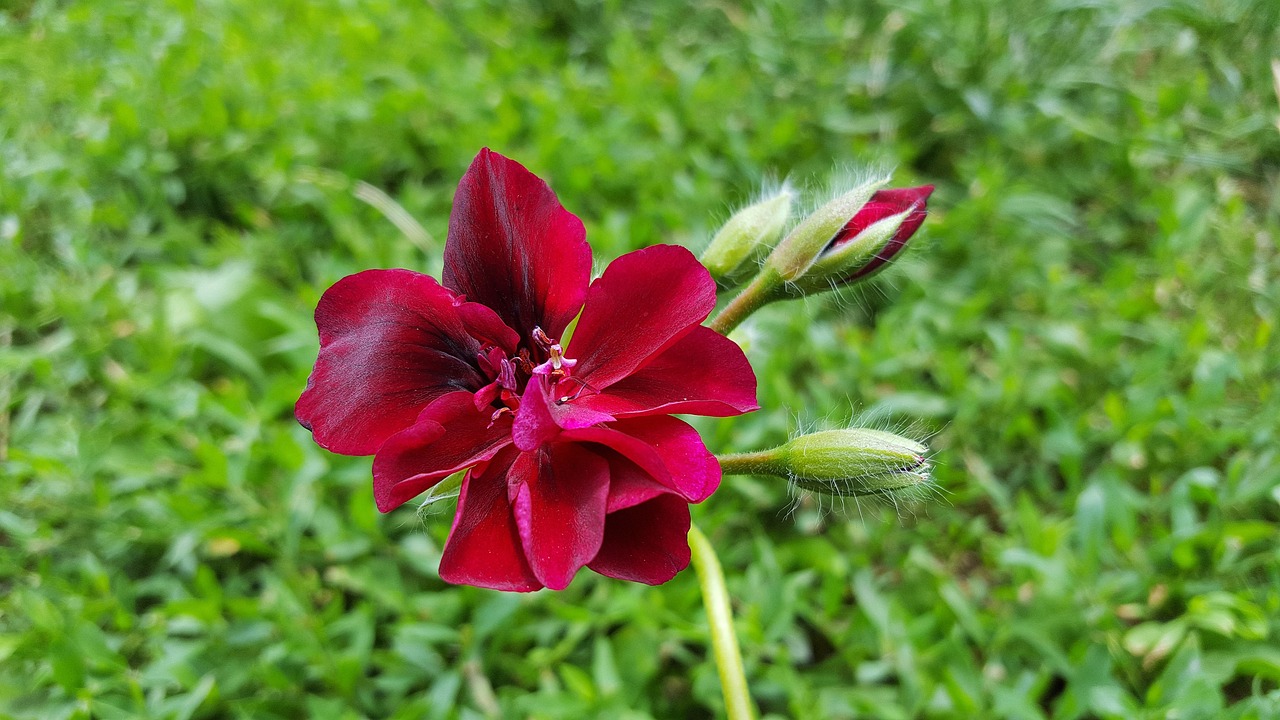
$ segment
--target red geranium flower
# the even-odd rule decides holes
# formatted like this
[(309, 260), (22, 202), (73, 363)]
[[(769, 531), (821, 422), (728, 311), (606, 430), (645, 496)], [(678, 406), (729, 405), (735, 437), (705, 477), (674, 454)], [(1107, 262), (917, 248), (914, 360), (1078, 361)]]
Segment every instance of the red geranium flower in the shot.
[[(715, 305), (715, 283), (690, 252), (677, 246), (654, 246), (619, 257), (592, 284), (590, 251), (581, 221), (562, 207), (549, 187), (520, 164), (485, 149), (477, 156), (458, 187), (450, 220), (442, 282), (409, 270), (370, 270), (344, 278), (324, 293), (315, 312), (321, 351), (295, 413), (321, 446), (341, 454), (373, 455), (374, 494), (379, 510), (387, 513), (456, 471), (468, 468), (439, 571), (445, 581), (506, 590), (563, 589), (583, 565), (607, 576), (652, 584), (665, 583), (688, 564), (689, 504), (705, 500), (720, 483), (720, 468), (694, 429), (671, 413), (731, 416), (757, 409), (754, 374), (737, 344), (701, 325)], [(571, 342), (563, 348), (558, 340), (581, 311)]]

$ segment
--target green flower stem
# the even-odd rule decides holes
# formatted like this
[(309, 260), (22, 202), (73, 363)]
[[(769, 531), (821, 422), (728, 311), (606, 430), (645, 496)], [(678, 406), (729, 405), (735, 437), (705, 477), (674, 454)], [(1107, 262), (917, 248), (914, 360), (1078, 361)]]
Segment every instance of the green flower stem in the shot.
[(708, 619), (714, 652), (726, 706), (728, 720), (752, 720), (755, 716), (754, 708), (747, 686), (741, 653), (736, 638), (724, 575), (715, 552), (705, 535), (695, 525), (691, 525), (688, 537), (692, 556), (692, 562), (699, 581)]
[(709, 324), (710, 328), (726, 336), (753, 313), (765, 305), (785, 296), (783, 279), (771, 268), (766, 267), (748, 286), (727, 305), (723, 309)]
[[(8, 452), (10, 420), (9, 411), (13, 376), (8, 373), (0, 374), (0, 463), (8, 460)], [(12, 344), (12, 327), (6, 324), (0, 327), (0, 352), (9, 350)]]
[(764, 451), (716, 456), (723, 474), (730, 475), (775, 475), (784, 477), (788, 475), (786, 468), (779, 462), (779, 455), (776, 449)]

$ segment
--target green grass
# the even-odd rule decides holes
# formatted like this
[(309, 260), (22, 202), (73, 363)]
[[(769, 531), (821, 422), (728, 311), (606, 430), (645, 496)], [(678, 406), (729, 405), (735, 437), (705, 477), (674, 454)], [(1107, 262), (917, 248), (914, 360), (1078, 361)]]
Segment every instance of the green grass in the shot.
[[(781, 442), (799, 428), (916, 423), (935, 451), (940, 499), (908, 507), (799, 502), (776, 479), (732, 478), (694, 516), (722, 552), (755, 699), (771, 718), (1280, 718), (1280, 343), (1275, 335), (1280, 295), (1280, 117), (1268, 64), (1280, 45), (1280, 6), (1268, 0), (974, 1), (700, 3), (217, 1), (59, 3), (0, 2), (0, 407), (7, 458), (0, 466), (0, 715), (18, 718), (649, 718), (708, 717), (723, 708), (693, 573), (653, 589), (583, 575), (565, 592), (515, 596), (442, 585), (435, 573), (450, 514), (376, 514), (366, 460), (329, 456), (290, 416), (317, 349), (311, 312), (322, 290), (345, 273), (382, 265), (438, 271), (452, 190), (470, 158), (486, 144), (529, 165), (585, 220), (599, 263), (655, 241), (700, 246), (769, 171), (817, 188), (834, 168), (894, 164), (898, 183), (936, 182), (932, 216), (903, 262), (868, 292), (765, 309), (743, 329), (765, 410), (745, 418), (699, 424), (713, 450), (742, 452)], [(357, 180), (386, 190), (432, 234), (421, 249), (350, 191)]]

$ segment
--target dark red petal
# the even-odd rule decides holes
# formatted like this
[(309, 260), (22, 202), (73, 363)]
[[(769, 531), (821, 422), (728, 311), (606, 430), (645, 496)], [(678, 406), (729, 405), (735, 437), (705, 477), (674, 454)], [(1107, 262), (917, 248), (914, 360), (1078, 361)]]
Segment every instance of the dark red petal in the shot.
[(563, 208), (547, 184), (518, 163), (486, 149), (481, 150), (460, 182), (454, 200), (444, 254), (443, 284), (449, 288), (495, 310), (505, 323), (527, 338), (537, 325), (552, 337), (558, 337), (581, 308), (590, 277), (591, 255), (581, 220)]
[(672, 476), (673, 488), (690, 502), (699, 503), (711, 495), (719, 486), (721, 479), (721, 468), (715, 457), (706, 447), (696, 429), (677, 418), (666, 416), (653, 416), (621, 420), (611, 425), (615, 429), (648, 444), (660, 455)]
[(599, 552), (589, 565), (593, 571), (610, 577), (653, 585), (667, 582), (688, 565), (691, 557), (687, 536), (691, 524), (688, 505), (675, 495), (662, 495), (644, 503), (608, 515), (605, 526), (605, 537)]
[(537, 579), (548, 588), (559, 590), (567, 587), (577, 571), (595, 557), (603, 540), (609, 481), (608, 463), (602, 456), (574, 443), (556, 443), (533, 453), (521, 453), (511, 468), (512, 479), (519, 483), (513, 504), (525, 555)]
[(518, 453), (514, 448), (506, 448), (483, 467), (472, 471), (462, 484), (456, 515), (440, 562), (439, 575), (446, 582), (509, 591), (531, 591), (542, 588), (525, 558), (514, 515), (508, 499), (508, 472)]
[(733, 341), (708, 328), (699, 326), (633, 373), (606, 388), (599, 394), (583, 396), (569, 404), (610, 414), (618, 418), (640, 415), (681, 413), (723, 417), (737, 415), (758, 409), (755, 374), (740, 347)]
[(534, 377), (528, 383), (522, 396), (512, 428), (513, 441), (520, 450), (527, 452), (533, 451), (555, 438), (562, 429), (556, 424), (551, 412), (545, 387), (540, 377)]
[[(411, 425), (425, 406), (447, 392), (480, 389), (487, 381), (476, 368), (476, 357), (482, 345), (467, 332), (471, 324), (460, 317), (455, 296), (428, 276), (406, 270), (369, 270), (341, 279), (323, 294), (315, 313), (320, 340), (319, 355), (306, 387), (294, 409), (299, 422), (312, 431), (317, 443), (337, 454), (366, 455), (374, 453), (389, 436)], [(467, 311), (477, 319), (489, 311), (474, 308)]]
[(546, 382), (540, 377), (535, 376), (528, 383), (522, 396), (513, 426), (513, 434), (515, 445), (523, 451), (529, 452), (552, 440), (564, 429), (578, 429), (614, 420), (611, 415), (571, 402), (559, 403), (552, 397)]
[[(651, 474), (632, 461), (618, 453), (599, 448), (609, 463), (610, 482), (606, 513), (613, 513), (640, 504), (660, 495), (674, 492), (665, 484), (661, 483)], [(663, 473), (664, 478), (670, 473)]]
[(497, 381), (493, 381), (476, 392), (472, 398), (474, 407), (479, 411), (491, 406), (493, 402), (499, 398), (502, 390)]
[(659, 482), (667, 486), (690, 502), (700, 502), (713, 493), (722, 478), (718, 461), (706, 448), (696, 430), (683, 421), (667, 416), (650, 416), (620, 420), (605, 427), (595, 427), (563, 432), (561, 439), (587, 443), (599, 443), (617, 452), (633, 462)]
[(457, 311), (468, 333), (483, 346), (493, 345), (502, 348), (508, 355), (515, 352), (520, 340), (519, 334), (505, 324), (499, 316), (490, 308), (476, 302), (463, 302), (458, 304)]
[(562, 441), (599, 445), (602, 452), (607, 456), (612, 452), (632, 463), (664, 487), (674, 491), (675, 482), (661, 455), (653, 447), (641, 440), (608, 427), (592, 427), (563, 432)]
[(471, 393), (463, 391), (444, 395), (425, 408), (413, 425), (389, 438), (378, 451), (373, 462), (374, 495), (379, 511), (388, 512), (428, 489), (449, 475), (488, 459), (511, 442), (511, 421), (507, 414), (493, 420), (492, 408), (476, 409)]
[(592, 285), (566, 355), (579, 361), (572, 375), (598, 391), (624, 378), (651, 357), (679, 339), (703, 321), (714, 307), (716, 286), (709, 273), (687, 249), (678, 246), (656, 245), (618, 257)]

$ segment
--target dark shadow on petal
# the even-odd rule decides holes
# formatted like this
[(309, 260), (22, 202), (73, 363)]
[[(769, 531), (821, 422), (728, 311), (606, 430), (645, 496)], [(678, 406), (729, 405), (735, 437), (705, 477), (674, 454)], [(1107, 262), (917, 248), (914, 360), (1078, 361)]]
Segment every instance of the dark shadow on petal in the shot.
[[(487, 383), (476, 361), (483, 344), (469, 333), (469, 325), (459, 315), (455, 296), (428, 276), (406, 270), (370, 270), (341, 279), (325, 292), (317, 306), (316, 318), (321, 348), (306, 388), (294, 408), (298, 420), (312, 431), (318, 444), (336, 453), (356, 455), (373, 454), (387, 438), (411, 425), (425, 406), (443, 394), (460, 390), (475, 391)], [(472, 313), (478, 317), (487, 312), (482, 307)]]
[(610, 577), (653, 585), (664, 584), (689, 565), (691, 557), (687, 536), (691, 524), (688, 505), (675, 495), (661, 495), (647, 502), (607, 515), (604, 541), (599, 552), (589, 565), (590, 570)]
[(581, 308), (590, 278), (591, 254), (581, 220), (563, 208), (549, 186), (522, 165), (487, 149), (481, 150), (459, 183), (451, 212), (442, 279), (445, 286), (495, 310), (507, 325), (515, 329), (527, 343), (534, 327), (540, 327), (552, 337), (559, 337)]

